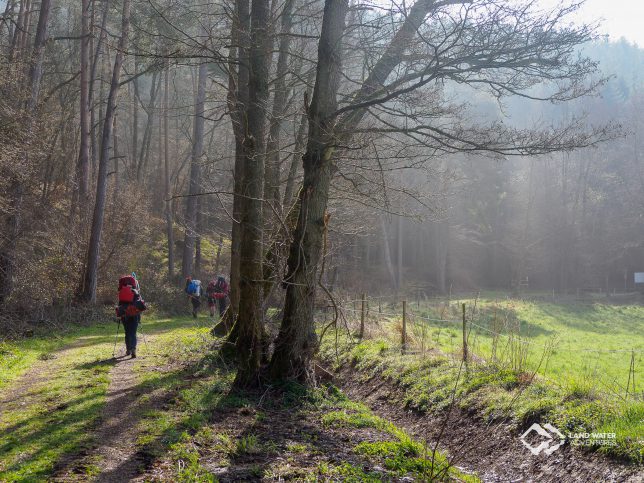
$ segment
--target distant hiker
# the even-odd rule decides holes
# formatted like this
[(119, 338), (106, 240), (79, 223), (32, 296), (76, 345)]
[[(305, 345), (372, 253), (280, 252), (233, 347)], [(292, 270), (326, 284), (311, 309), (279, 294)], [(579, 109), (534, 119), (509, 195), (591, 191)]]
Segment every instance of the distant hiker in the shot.
[(186, 279), (185, 291), (188, 295), (192, 304), (193, 309), (192, 312), (193, 317), (196, 318), (199, 309), (201, 305), (201, 301), (202, 291), (201, 281), (197, 280), (193, 280), (189, 275)]
[(138, 326), (141, 320), (141, 312), (147, 309), (146, 305), (140, 293), (140, 288), (139, 283), (134, 272), (132, 274), (122, 276), (119, 280), (119, 287), (118, 294), (119, 302), (116, 310), (117, 316), (123, 324), (125, 335), (126, 355), (131, 355), (132, 358), (136, 358), (137, 334)]
[(220, 275), (217, 278), (210, 281), (207, 287), (206, 292), (211, 317), (214, 317), (215, 313), (215, 305), (218, 305), (220, 318), (222, 318), (227, 307), (227, 300), (229, 292), (229, 286), (224, 276)]

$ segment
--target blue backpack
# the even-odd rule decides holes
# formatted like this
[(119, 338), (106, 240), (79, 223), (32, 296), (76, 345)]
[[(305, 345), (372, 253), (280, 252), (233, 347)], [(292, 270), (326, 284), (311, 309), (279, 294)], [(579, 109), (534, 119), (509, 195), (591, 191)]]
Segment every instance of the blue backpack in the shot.
[(198, 296), (200, 296), (201, 282), (198, 280), (191, 280), (188, 285), (186, 291), (189, 295)]

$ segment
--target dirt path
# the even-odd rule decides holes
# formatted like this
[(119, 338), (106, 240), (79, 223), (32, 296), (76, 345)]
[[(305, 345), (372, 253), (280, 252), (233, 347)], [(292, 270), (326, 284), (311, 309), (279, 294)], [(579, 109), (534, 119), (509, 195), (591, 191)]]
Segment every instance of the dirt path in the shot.
[(140, 394), (137, 382), (137, 376), (134, 368), (137, 360), (128, 358), (118, 360), (110, 373), (110, 383), (106, 398), (106, 402), (102, 415), (102, 423), (96, 434), (96, 439), (99, 445), (94, 452), (99, 461), (98, 466), (101, 472), (96, 481), (105, 483), (129, 481), (138, 474), (143, 464), (143, 458), (136, 452), (137, 425), (139, 420), (140, 408), (137, 404)]
[[(35, 359), (23, 373), (0, 390), (0, 481), (74, 481), (121, 482), (134, 480), (145, 471), (152, 455), (146, 451), (142, 438), (149, 429), (143, 422), (149, 415), (161, 410), (168, 401), (173, 380), (180, 380), (183, 367), (193, 359), (202, 357), (201, 341), (211, 342), (203, 327), (196, 327), (191, 319), (150, 318), (139, 338), (139, 356), (136, 360), (128, 357), (111, 358), (114, 340), (113, 326), (97, 326), (62, 348)], [(124, 350), (121, 332), (118, 342), (119, 353), (123, 355)]]
[(49, 354), (43, 359), (39, 359), (20, 376), (15, 380), (11, 381), (8, 385), (0, 391), (0, 418), (3, 412), (14, 409), (19, 406), (25, 406), (30, 404), (34, 401), (37, 391), (51, 376), (52, 366), (55, 366), (57, 361), (64, 358), (77, 348), (83, 346), (86, 342), (86, 338), (82, 337), (71, 344)]
[[(141, 386), (140, 375), (141, 370), (149, 370), (145, 363), (146, 350), (154, 345), (157, 339), (152, 335), (147, 335), (145, 346), (139, 348), (139, 358), (132, 359), (123, 355), (124, 348), (118, 355), (109, 374), (110, 381), (106, 395), (105, 404), (101, 412), (100, 422), (93, 433), (94, 445), (83, 454), (70, 457), (54, 477), (54, 481), (78, 481), (78, 475), (86, 472), (89, 467), (95, 476), (87, 478), (81, 477), (83, 481), (93, 481), (99, 483), (119, 483), (133, 480), (146, 469), (146, 455), (142, 453), (137, 445), (137, 440), (140, 434), (140, 422), (145, 412), (163, 405), (165, 394), (161, 391), (155, 391)], [(168, 368), (155, 366), (154, 370), (163, 371)], [(144, 343), (139, 336), (139, 347)]]

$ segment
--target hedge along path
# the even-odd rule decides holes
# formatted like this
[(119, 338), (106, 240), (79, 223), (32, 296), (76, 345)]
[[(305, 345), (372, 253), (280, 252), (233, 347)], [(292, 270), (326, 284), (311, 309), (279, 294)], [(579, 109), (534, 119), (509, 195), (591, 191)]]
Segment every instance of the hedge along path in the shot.
[[(111, 358), (116, 326), (110, 323), (78, 331), (83, 334), (71, 344), (50, 354), (44, 354), (19, 378), (0, 391), (0, 481), (40, 481), (47, 479), (62, 481), (97, 479), (101, 481), (123, 481), (138, 471), (140, 464), (135, 448), (137, 421), (145, 405), (137, 404), (137, 399), (146, 389), (138, 383), (140, 366), (145, 366), (145, 353), (153, 349), (157, 340), (173, 340), (160, 335), (194, 324), (190, 319), (177, 319), (170, 321), (144, 316), (143, 329), (148, 345), (139, 336), (139, 359), (115, 361)], [(121, 329), (118, 345), (123, 353), (123, 333)], [(154, 404), (156, 398), (148, 397), (145, 404)]]

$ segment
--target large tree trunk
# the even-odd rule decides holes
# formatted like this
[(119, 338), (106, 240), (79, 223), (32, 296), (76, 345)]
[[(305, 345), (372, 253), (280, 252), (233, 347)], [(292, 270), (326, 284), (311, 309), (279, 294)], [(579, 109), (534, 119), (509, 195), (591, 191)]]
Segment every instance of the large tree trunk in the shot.
[(130, 0), (124, 0), (122, 10), (122, 28), (115, 59), (105, 113), (98, 170), (97, 188), (90, 239), (88, 250), (83, 288), (80, 299), (95, 303), (97, 286), (101, 236), (102, 232), (106, 200), (107, 174), (112, 133), (116, 108), (116, 100), (119, 88), (121, 69), (128, 40), (130, 17)]
[[(318, 346), (313, 315), (318, 268), (327, 221), (326, 213), (331, 175), (334, 129), (348, 138), (353, 127), (359, 123), (367, 112), (366, 106), (347, 111), (339, 120), (334, 115), (341, 57), (340, 45), (347, 5), (345, 0), (326, 0), (321, 36), (319, 40), (317, 74), (313, 98), (309, 111), (309, 127), (307, 149), (303, 158), (304, 174), (303, 186), (299, 199), (301, 207), (298, 223), (290, 249), (286, 281), (287, 287), (284, 314), (270, 369), (272, 379), (284, 378), (305, 381), (314, 376), (309, 366)], [(381, 88), (392, 71), (400, 62), (402, 55), (427, 15), (437, 3), (433, 0), (418, 0), (411, 8), (402, 25), (354, 97), (354, 104), (358, 104), (371, 96)]]
[(237, 386), (255, 386), (259, 384), (259, 371), (263, 353), (263, 325), (262, 321), (263, 283), (263, 245), (262, 241), (263, 231), (262, 201), (264, 188), (264, 173), (265, 105), (268, 98), (268, 59), (266, 53), (269, 38), (268, 33), (270, 10), (269, 0), (252, 0), (251, 17), (251, 36), (249, 88), (249, 99), (246, 118), (247, 130), (244, 137), (244, 173), (241, 227), (240, 276), (240, 300), (237, 324), (237, 342), (238, 369), (235, 382)]
[(204, 61), (199, 67), (196, 101), (195, 102), (195, 112), (193, 128), (193, 141), (190, 170), (189, 188), (186, 206), (185, 221), (185, 230), (182, 263), (182, 274), (184, 278), (192, 275), (195, 247), (195, 240), (197, 224), (197, 197), (200, 187), (201, 168), (200, 164), (203, 151), (204, 125), (204, 114), (207, 78), (207, 65)]
[(168, 278), (171, 283), (174, 279), (174, 242), (173, 219), (173, 210), (170, 189), (170, 184), (169, 135), (168, 123), (169, 105), (169, 66), (166, 66), (164, 92), (164, 119), (163, 123), (164, 169), (164, 188), (165, 200), (164, 211), (166, 222), (166, 227), (168, 250)]
[(270, 373), (273, 379), (292, 379), (307, 381), (315, 376), (309, 365), (319, 345), (313, 318), (319, 264), (324, 236), (328, 221), (326, 210), (331, 176), (331, 160), (333, 153), (333, 113), (337, 107), (337, 93), (339, 85), (341, 64), (341, 41), (345, 26), (345, 18), (348, 4), (346, 0), (326, 0), (321, 35), (318, 48), (318, 60), (316, 80), (312, 101), (309, 110), (309, 130), (307, 148), (303, 158), (304, 176), (303, 186), (299, 196), (300, 210), (288, 261), (288, 269), (285, 281), (287, 287), (283, 319), (270, 366)]
[[(248, 88), (249, 80), (248, 57), (250, 24), (248, 0), (236, 0), (235, 6), (236, 14), (231, 30), (231, 35), (233, 47), (229, 55), (229, 71), (228, 104), (231, 115), (232, 126), (235, 139), (235, 157), (233, 181), (233, 215), (231, 240), (230, 297), (230, 305), (222, 323), (226, 332), (231, 329), (238, 315), (240, 296), (240, 256), (241, 236), (242, 196), (244, 169), (244, 149), (245, 111), (248, 101)], [(236, 332), (229, 337), (229, 342), (236, 343)]]

